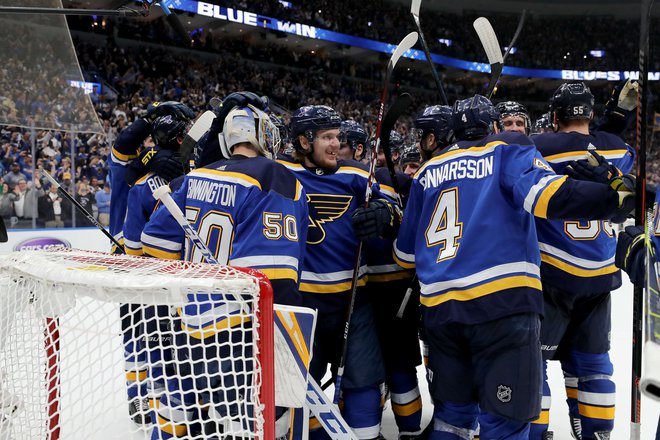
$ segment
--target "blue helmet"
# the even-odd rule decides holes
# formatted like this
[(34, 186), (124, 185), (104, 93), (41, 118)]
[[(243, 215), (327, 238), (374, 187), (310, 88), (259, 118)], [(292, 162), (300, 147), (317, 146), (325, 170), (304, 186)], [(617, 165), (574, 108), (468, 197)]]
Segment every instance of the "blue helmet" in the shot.
[(499, 103), (495, 106), (500, 115), (499, 125), (499, 129), (503, 131), (504, 129), (504, 123), (503, 119), (510, 116), (517, 116), (522, 118), (524, 122), (524, 127), (527, 135), (530, 133), (531, 125), (529, 114), (526, 108), (521, 104), (517, 102), (513, 101), (504, 101)]
[(395, 151), (400, 152), (403, 148), (404, 140), (402, 136), (395, 130), (391, 130), (390, 134), (389, 145), (390, 151), (394, 152)]
[(361, 124), (353, 120), (345, 120), (341, 122), (340, 128), (340, 132), (342, 136), (342, 142), (346, 142), (354, 152), (359, 144), (363, 146), (363, 151), (366, 151), (368, 146), (369, 136), (367, 132)]
[(532, 130), (532, 134), (539, 134), (544, 132), (544, 130), (548, 130), (552, 131), (553, 125), (551, 119), (550, 113), (544, 113), (535, 121)]
[(419, 150), (413, 142), (412, 144), (408, 144), (404, 146), (399, 162), (402, 167), (409, 163), (417, 162), (417, 163), (421, 162), (421, 155)]
[(449, 144), (452, 136), (452, 132), (450, 124), (451, 120), (451, 107), (443, 105), (435, 105), (427, 107), (417, 115), (413, 123), (416, 131), (415, 134), (417, 142), (421, 143), (424, 137), (430, 133), (434, 134), (438, 147), (443, 147)]
[(493, 133), (493, 122), (499, 122), (499, 113), (488, 98), (481, 95), (472, 96), (474, 97), (456, 101), (452, 110), (452, 114), (451, 125), (457, 140), (473, 140), (482, 138)]
[(303, 134), (312, 144), (316, 132), (320, 130), (339, 129), (341, 124), (341, 118), (337, 112), (329, 106), (321, 105), (313, 105), (311, 106), (305, 106), (300, 108), (295, 111), (291, 118), (289, 126), (289, 132), (293, 145), (297, 150), (302, 151), (298, 137)]
[(561, 121), (569, 120), (590, 119), (593, 113), (594, 101), (594, 97), (590, 90), (582, 81), (578, 83), (564, 83), (555, 91), (550, 101), (550, 113), (552, 118)]
[(178, 150), (181, 143), (179, 139), (183, 140), (188, 128), (189, 124), (188, 120), (171, 115), (157, 117), (152, 126), (152, 138), (155, 144), (162, 149), (173, 150)]

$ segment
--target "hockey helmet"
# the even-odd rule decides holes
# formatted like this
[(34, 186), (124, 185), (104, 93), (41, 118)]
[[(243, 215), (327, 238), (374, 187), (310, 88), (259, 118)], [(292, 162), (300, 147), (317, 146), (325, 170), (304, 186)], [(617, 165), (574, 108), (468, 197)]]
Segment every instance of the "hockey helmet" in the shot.
[(550, 113), (553, 121), (560, 121), (585, 119), (590, 120), (593, 114), (594, 97), (590, 90), (582, 81), (578, 83), (563, 83), (554, 93), (550, 102)]
[(188, 129), (189, 125), (189, 120), (179, 119), (171, 115), (166, 115), (156, 118), (152, 125), (152, 138), (155, 144), (162, 149), (173, 150), (179, 150), (180, 144), (179, 137), (182, 141)]
[(299, 151), (305, 153), (310, 153), (311, 151), (304, 151), (301, 146), (298, 137), (303, 134), (308, 140), (312, 144), (317, 131), (322, 130), (339, 129), (341, 124), (341, 118), (337, 112), (329, 106), (321, 105), (303, 106), (296, 110), (292, 116), (289, 126), (289, 130), (293, 145)]
[(552, 125), (551, 117), (549, 112), (548, 112), (541, 115), (534, 123), (532, 130), (532, 134), (539, 134), (544, 132), (544, 130), (552, 130), (553, 126)]
[(488, 98), (478, 94), (470, 98), (456, 101), (452, 110), (451, 126), (457, 140), (473, 140), (482, 138), (493, 133), (493, 122), (499, 122), (499, 113)]
[(402, 136), (395, 130), (391, 130), (390, 135), (389, 143), (389, 147), (391, 152), (401, 152), (403, 148), (404, 140)]
[(423, 138), (430, 133), (434, 134), (438, 147), (443, 147), (449, 144), (452, 136), (451, 123), (451, 117), (452, 111), (451, 107), (442, 105), (436, 105), (427, 107), (421, 112), (417, 116), (413, 122), (416, 141), (422, 145)]
[(362, 145), (364, 150), (366, 150), (369, 139), (369, 135), (362, 125), (353, 120), (343, 120), (340, 125), (340, 134), (343, 142), (347, 143), (354, 152), (357, 149), (358, 145)]
[(505, 101), (498, 103), (495, 107), (500, 114), (499, 125), (500, 130), (504, 131), (504, 118), (511, 116), (517, 116), (523, 118), (524, 122), (524, 126), (526, 134), (529, 134), (531, 127), (531, 123), (529, 115), (526, 108), (521, 104), (517, 102), (513, 101)]
[(410, 143), (405, 145), (401, 154), (400, 160), (400, 164), (403, 168), (408, 163), (421, 163), (421, 155), (419, 150), (414, 143)]

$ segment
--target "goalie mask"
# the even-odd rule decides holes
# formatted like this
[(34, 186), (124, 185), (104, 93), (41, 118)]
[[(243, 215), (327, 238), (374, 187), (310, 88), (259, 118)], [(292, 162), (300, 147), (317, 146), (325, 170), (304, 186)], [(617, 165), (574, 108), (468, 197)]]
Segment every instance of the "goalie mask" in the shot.
[(271, 159), (276, 158), (281, 142), (279, 131), (266, 113), (249, 104), (247, 107), (235, 108), (229, 112), (224, 123), (223, 132), (218, 135), (221, 151), (225, 157), (231, 157), (234, 145), (241, 143), (249, 143), (257, 150), (259, 154)]

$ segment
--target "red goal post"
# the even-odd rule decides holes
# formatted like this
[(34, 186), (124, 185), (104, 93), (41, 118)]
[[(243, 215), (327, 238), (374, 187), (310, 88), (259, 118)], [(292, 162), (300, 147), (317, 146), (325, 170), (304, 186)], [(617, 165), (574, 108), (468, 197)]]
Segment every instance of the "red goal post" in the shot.
[[(218, 425), (223, 435), (232, 435), (226, 430), (235, 425), (243, 426), (244, 431), (232, 433), (237, 438), (273, 439), (275, 418), (273, 292), (267, 279), (260, 271), (216, 265), (75, 250), (14, 252), (0, 257), (0, 437), (52, 439), (67, 438), (113, 438), (109, 433), (117, 432), (116, 438), (126, 438), (126, 433), (141, 430), (129, 421), (125, 373), (126, 359), (140, 355), (150, 361), (150, 348), (137, 353), (126, 353), (127, 348), (149, 340), (162, 340), (161, 335), (144, 333), (150, 326), (141, 324), (141, 318), (128, 333), (121, 323), (120, 304), (134, 304), (140, 307), (167, 306), (173, 313), (159, 319), (167, 321), (175, 342), (173, 347), (157, 347), (159, 361), (165, 371), (159, 378), (175, 383), (181, 382), (190, 374), (196, 399), (194, 408), (180, 407)], [(205, 322), (195, 333), (206, 336), (182, 347), (181, 341), (194, 341), (181, 317), (189, 307), (202, 309), (201, 303), (209, 305), (204, 311), (214, 313), (212, 320), (202, 313), (187, 322)], [(198, 375), (195, 365), (206, 364), (202, 358), (198, 363), (193, 353), (200, 344), (204, 353), (230, 353), (218, 369)], [(147, 365), (141, 377), (145, 389), (150, 389), (151, 366)], [(233, 391), (223, 389), (225, 383), (237, 384)], [(206, 337), (215, 333), (234, 335), (226, 337)], [(185, 396), (190, 393), (190, 386), (180, 389)], [(218, 316), (218, 310), (228, 312), (226, 317)], [(154, 418), (160, 418), (160, 412), (150, 411)], [(241, 396), (233, 401), (226, 401), (232, 395)], [(166, 362), (161, 359), (170, 356), (174, 359)]]

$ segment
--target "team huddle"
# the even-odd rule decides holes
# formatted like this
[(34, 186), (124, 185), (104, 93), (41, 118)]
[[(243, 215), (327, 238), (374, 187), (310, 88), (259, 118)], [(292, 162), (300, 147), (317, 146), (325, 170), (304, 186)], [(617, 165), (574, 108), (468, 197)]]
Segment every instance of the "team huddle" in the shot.
[[(623, 223), (634, 208), (634, 149), (622, 139), (636, 105), (636, 84), (629, 82), (616, 88), (600, 121), (593, 123), (594, 96), (583, 83), (562, 84), (550, 99), (550, 112), (532, 123), (524, 107), (510, 100), (495, 105), (479, 94), (449, 106), (431, 105), (415, 116), (409, 139), (392, 130), (388, 142), (391, 158), (377, 151), (375, 173), (371, 172), (372, 143), (369, 133), (357, 121), (345, 120), (331, 107), (316, 105), (297, 108), (287, 125), (268, 111), (268, 100), (249, 92), (235, 92), (224, 99), (207, 131), (196, 144), (189, 173), (181, 145), (196, 115), (185, 105), (172, 101), (149, 106), (146, 115), (122, 131), (113, 148), (111, 166), (112, 192), (111, 232), (130, 254), (191, 261), (205, 261), (171, 214), (152, 197), (153, 189), (169, 183), (175, 203), (220, 264), (259, 269), (271, 280), (276, 303), (313, 308), (318, 314), (309, 373), (319, 384), (329, 370), (341, 376), (341, 413), (357, 439), (379, 439), (384, 390), (389, 397), (401, 439), (552, 439), (549, 427), (550, 390), (546, 374), (547, 360), (560, 360), (565, 379), (572, 433), (578, 439), (609, 439), (614, 423), (615, 386), (609, 357), (610, 293), (621, 285), (621, 273), (615, 265), (616, 238), (612, 223)], [(201, 425), (207, 438), (222, 438), (223, 427), (189, 422), (200, 415), (195, 371), (217, 372), (232, 354), (192, 349), (188, 355), (191, 382), (169, 383), (148, 354), (126, 359), (128, 379), (147, 371), (150, 387), (128, 380), (129, 406), (134, 422), (153, 426), (153, 440), (202, 435), (189, 429)], [(186, 346), (226, 337), (224, 328), (249, 324), (232, 318), (236, 312), (212, 301), (203, 307), (186, 306), (177, 312)], [(422, 426), (422, 403), (416, 369), (422, 362), (419, 339), (423, 342), (429, 388), (434, 408), (430, 426)], [(277, 407), (277, 438), (287, 438), (289, 410)], [(310, 439), (330, 438), (316, 419), (309, 420)], [(221, 418), (231, 417), (232, 406), (214, 408)], [(122, 306), (122, 317), (134, 318), (131, 304)], [(148, 399), (158, 400), (153, 413), (145, 412)], [(344, 348), (344, 329), (348, 315), (351, 328)], [(125, 345), (140, 340), (125, 331)], [(152, 317), (171, 312), (152, 306)], [(233, 401), (237, 396), (223, 395), (218, 400)]]

